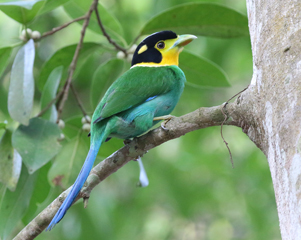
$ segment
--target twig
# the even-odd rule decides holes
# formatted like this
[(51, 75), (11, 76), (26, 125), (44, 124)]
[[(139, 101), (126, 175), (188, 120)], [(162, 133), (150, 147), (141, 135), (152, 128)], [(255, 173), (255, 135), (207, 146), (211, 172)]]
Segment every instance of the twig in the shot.
[(104, 36), (107, 38), (108, 42), (114, 46), (116, 50), (120, 50), (120, 51), (124, 52), (125, 56), (127, 56), (127, 50), (124, 48), (120, 46), (113, 40), (111, 38), (106, 31), (103, 25), (99, 16), (99, 13), (97, 8), (96, 6), (95, 11), (96, 17), (99, 25)]
[(36, 117), (40, 117), (44, 114), (45, 114), (48, 109), (60, 98), (63, 93), (63, 90), (61, 90), (56, 96), (54, 99), (52, 99), (44, 109), (42, 109), (40, 113), (36, 115)]
[(88, 12), (85, 17), (85, 22), (84, 20), (83, 26), (81, 32), (81, 36), (79, 42), (77, 46), (71, 63), (69, 67), (69, 72), (68, 77), (63, 90), (64, 91), (63, 95), (62, 100), (59, 105), (58, 110), (58, 119), (59, 119), (63, 109), (65, 103), (68, 97), (70, 86), (72, 79), (76, 66), (79, 55), (80, 50), (83, 43), (84, 36), (90, 20), (92, 13), (97, 7), (98, 0), (94, 0), (90, 7), (89, 11)]
[(226, 110), (226, 107), (231, 100), (243, 92), (248, 89), (249, 85), (248, 86), (236, 94), (226, 101), (221, 109), (222, 115), (223, 113), (224, 118), (223, 122), (221, 124), (221, 136), (227, 148), (229, 153), (232, 166), (232, 168), (234, 168), (234, 164), (231, 151), (228, 145), (228, 142), (226, 142), (224, 137), (223, 135), (223, 131), (222, 131), (224, 123), (225, 123), (228, 117), (228, 116), (224, 111), (225, 108)]
[(85, 118), (87, 115), (86, 111), (85, 111), (82, 103), (72, 83), (71, 83), (70, 87), (72, 92), (73, 92), (74, 95), (78, 105), (84, 116)]
[(65, 28), (71, 24), (78, 21), (86, 19), (87, 15), (83, 16), (82, 16), (78, 18), (74, 19), (73, 20), (58, 27), (54, 28), (50, 31), (47, 32), (43, 34), (40, 38), (41, 39), (48, 36), (53, 34)]

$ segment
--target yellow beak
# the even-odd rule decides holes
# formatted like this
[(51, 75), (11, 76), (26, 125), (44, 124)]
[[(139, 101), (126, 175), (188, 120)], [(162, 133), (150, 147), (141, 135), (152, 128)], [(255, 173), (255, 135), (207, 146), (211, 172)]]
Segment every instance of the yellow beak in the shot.
[(197, 38), (196, 36), (188, 34), (184, 34), (186, 35), (179, 35), (178, 38), (171, 48), (178, 47), (182, 47), (188, 44), (193, 40)]

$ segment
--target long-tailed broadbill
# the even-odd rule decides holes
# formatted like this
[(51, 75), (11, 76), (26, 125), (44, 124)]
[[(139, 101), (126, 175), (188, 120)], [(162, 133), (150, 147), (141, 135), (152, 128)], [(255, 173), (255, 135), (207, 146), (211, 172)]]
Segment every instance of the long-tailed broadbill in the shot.
[(115, 81), (108, 89), (96, 108), (92, 118), (90, 137), (90, 149), (83, 166), (71, 190), (50, 223), (46, 230), (51, 230), (64, 216), (76, 198), (84, 184), (91, 170), (100, 147), (106, 140), (114, 137), (124, 139), (136, 137), (143, 134), (159, 121), (164, 119), (164, 116), (170, 114), (175, 107), (183, 91), (185, 81), (186, 81), (184, 73), (178, 66), (178, 59), (183, 47), (196, 38), (194, 35), (178, 35), (171, 31), (162, 31), (153, 34), (145, 38), (137, 47), (133, 55), (132, 62), (132, 67)]

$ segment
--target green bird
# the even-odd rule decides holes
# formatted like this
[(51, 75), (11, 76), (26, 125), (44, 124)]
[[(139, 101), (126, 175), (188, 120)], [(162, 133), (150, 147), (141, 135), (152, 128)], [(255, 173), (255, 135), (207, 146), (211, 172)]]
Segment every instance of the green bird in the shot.
[(132, 67), (120, 77), (111, 85), (98, 105), (92, 117), (91, 132), (90, 149), (83, 166), (71, 190), (49, 225), (46, 230), (51, 230), (64, 216), (66, 212), (70, 207), (83, 186), (91, 170), (100, 147), (105, 141), (113, 137), (127, 139), (139, 136), (147, 131), (158, 122), (166, 118), (163, 116), (170, 114), (175, 107), (182, 93), (186, 79), (184, 73), (178, 66), (178, 61), (179, 55), (185, 45), (197, 37), (193, 35), (178, 35), (171, 31), (162, 31), (153, 34), (145, 38), (137, 47), (133, 56), (132, 63)]

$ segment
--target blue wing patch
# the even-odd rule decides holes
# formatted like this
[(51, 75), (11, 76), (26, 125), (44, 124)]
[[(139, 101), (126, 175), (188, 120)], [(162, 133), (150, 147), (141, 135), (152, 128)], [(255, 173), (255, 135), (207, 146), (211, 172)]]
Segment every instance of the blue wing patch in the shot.
[(146, 99), (145, 103), (146, 102), (147, 102), (157, 97), (157, 94), (156, 96), (148, 97), (150, 98)]

